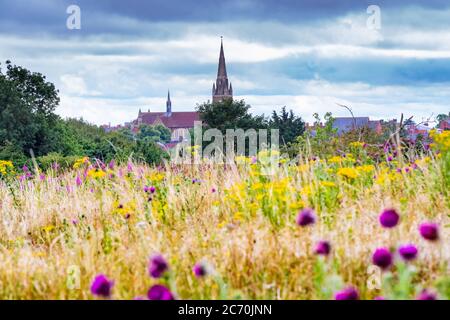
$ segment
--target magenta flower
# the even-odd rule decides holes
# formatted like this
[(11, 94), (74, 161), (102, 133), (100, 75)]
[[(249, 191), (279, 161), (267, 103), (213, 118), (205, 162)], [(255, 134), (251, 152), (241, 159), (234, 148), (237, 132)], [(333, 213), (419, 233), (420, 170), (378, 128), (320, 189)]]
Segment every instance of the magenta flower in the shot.
[(318, 242), (315, 249), (315, 253), (319, 255), (323, 255), (326, 256), (330, 253), (331, 249), (329, 242), (325, 241), (321, 241), (319, 242)]
[(104, 274), (100, 274), (98, 275), (97, 275), (92, 283), (91, 288), (91, 293), (94, 295), (106, 298), (110, 297), (112, 288), (114, 284), (114, 281), (109, 280)]
[(419, 227), (419, 231), (422, 237), (427, 240), (433, 241), (438, 240), (439, 236), (438, 225), (434, 223), (426, 222), (427, 223), (422, 223)]
[(82, 181), (81, 177), (78, 175), (77, 174), (76, 180), (76, 184), (77, 186), (81, 186), (83, 182)]
[(402, 258), (407, 261), (413, 260), (417, 257), (418, 251), (418, 250), (415, 246), (411, 244), (406, 244), (408, 245), (404, 245), (399, 248), (398, 251)]
[(391, 266), (392, 262), (392, 255), (388, 249), (386, 248), (377, 248), (372, 257), (372, 260), (373, 264), (383, 269), (386, 269)]
[(296, 221), (298, 225), (303, 227), (309, 225), (314, 224), (316, 219), (315, 216), (314, 212), (312, 209), (306, 208), (307, 209), (303, 209), (299, 214)]
[(169, 289), (163, 285), (153, 285), (149, 290), (147, 294), (148, 299), (151, 300), (174, 300), (174, 296), (173, 295)]
[(349, 287), (340, 291), (335, 294), (335, 300), (359, 300), (359, 294), (357, 290), (353, 287)]
[(398, 223), (400, 218), (398, 214), (395, 209), (386, 209), (380, 214), (379, 219), (379, 221), (382, 226), (386, 228), (391, 228), (395, 227)]
[(132, 172), (133, 170), (133, 166), (131, 162), (128, 162), (127, 167), (128, 172)]
[(207, 267), (202, 263), (197, 263), (193, 268), (193, 272), (196, 277), (199, 278), (206, 276), (208, 272), (207, 271)]
[(154, 278), (159, 278), (167, 271), (169, 267), (167, 262), (162, 255), (156, 255), (151, 258), (149, 266), (149, 274)]
[(109, 169), (113, 170), (115, 166), (115, 162), (114, 159), (110, 161), (108, 165)]
[(434, 293), (426, 289), (422, 290), (421, 293), (417, 296), (417, 300), (437, 300), (437, 295)]

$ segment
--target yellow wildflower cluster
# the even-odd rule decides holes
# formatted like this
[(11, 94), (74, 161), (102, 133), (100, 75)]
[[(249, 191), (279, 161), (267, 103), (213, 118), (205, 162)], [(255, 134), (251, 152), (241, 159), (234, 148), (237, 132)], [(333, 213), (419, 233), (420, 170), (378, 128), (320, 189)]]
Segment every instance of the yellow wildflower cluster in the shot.
[(127, 216), (132, 214), (136, 212), (136, 208), (137, 206), (135, 201), (133, 200), (128, 202), (124, 204), (118, 203), (120, 202), (116, 200), (113, 204), (114, 208), (112, 213), (120, 215), (126, 218)]
[(438, 149), (442, 152), (446, 153), (446, 152), (450, 151), (450, 131), (448, 130), (441, 132), (443, 133), (438, 133), (434, 130), (432, 130), (429, 136), (433, 139), (435, 147)]
[(0, 174), (2, 175), (6, 175), (11, 172), (12, 172), (14, 167), (13, 168), (13, 163), (10, 161), (0, 160)]
[(159, 172), (153, 172), (149, 175), (149, 179), (150, 179), (152, 183), (160, 182), (160, 181), (164, 180), (165, 177), (163, 173)]
[(362, 173), (371, 173), (375, 171), (375, 167), (372, 165), (361, 165), (363, 166), (359, 166), (355, 168), (358, 171)]
[(359, 174), (358, 170), (355, 168), (346, 167), (342, 168), (339, 168), (337, 172), (338, 175), (345, 178), (352, 180), (357, 178)]
[(105, 177), (106, 176), (106, 172), (102, 170), (98, 169), (92, 169), (88, 171), (87, 175), (89, 178), (96, 179), (100, 179)]
[(81, 158), (75, 161), (74, 165), (73, 166), (74, 169), (77, 169), (83, 166), (84, 165), (88, 165), (90, 162), (88, 157), (85, 157)]

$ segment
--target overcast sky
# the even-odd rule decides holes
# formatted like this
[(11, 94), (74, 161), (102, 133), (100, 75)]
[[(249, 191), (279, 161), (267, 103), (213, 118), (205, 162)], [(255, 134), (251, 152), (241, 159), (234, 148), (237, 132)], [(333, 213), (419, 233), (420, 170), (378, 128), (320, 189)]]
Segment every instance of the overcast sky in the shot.
[[(348, 116), (348, 112), (335, 103), (350, 105), (357, 116), (368, 116), (378, 119), (398, 118), (402, 112), (407, 116), (414, 115), (416, 120), (450, 111), (450, 0), (401, 1), (323, 0), (289, 1), (235, 0), (231, 1), (179, 0), (122, 1), (104, 0), (0, 0), (0, 61), (10, 60), (14, 63), (44, 74), (60, 89), (61, 103), (56, 112), (65, 117), (80, 117), (97, 124), (119, 124), (136, 118), (138, 110), (164, 111), (167, 91), (170, 87), (174, 112), (193, 110), (196, 104), (211, 100), (211, 89), (216, 76), (221, 35), (223, 38), (229, 78), (233, 85), (235, 97), (245, 99), (252, 107), (251, 112), (268, 114), (286, 105), (309, 122), (314, 112), (323, 113), (330, 111), (337, 116)], [(77, 4), (81, 10), (81, 30), (69, 30), (66, 25), (67, 6)], [(372, 13), (367, 13), (368, 5), (378, 5), (381, 11), (381, 29), (373, 28)]]

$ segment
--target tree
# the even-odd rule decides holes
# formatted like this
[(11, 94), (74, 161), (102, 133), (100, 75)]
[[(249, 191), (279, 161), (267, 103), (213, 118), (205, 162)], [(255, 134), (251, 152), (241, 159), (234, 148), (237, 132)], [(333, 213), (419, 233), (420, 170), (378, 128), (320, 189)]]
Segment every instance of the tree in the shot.
[(168, 128), (161, 124), (153, 125), (148, 125), (144, 124), (139, 127), (139, 130), (137, 134), (137, 138), (139, 139), (143, 139), (148, 138), (152, 141), (165, 143), (170, 142), (171, 138), (171, 132)]
[(58, 92), (53, 84), (46, 81), (45, 76), (39, 73), (35, 73), (19, 66), (12, 65), (10, 61), (6, 61), (6, 74), (4, 74), (0, 68), (0, 148), (5, 148), (8, 143), (13, 144), (25, 154), (29, 154), (31, 148), (37, 156), (51, 151), (52, 144), (52, 140), (50, 132), (54, 129), (58, 116), (54, 114), (54, 109), (58, 106), (59, 102)]
[(291, 109), (288, 113), (286, 110), (286, 107), (283, 107), (279, 115), (274, 109), (269, 123), (271, 128), (278, 129), (280, 134), (281, 143), (286, 144), (293, 142), (298, 136), (302, 135), (305, 130), (305, 124), (301, 117), (296, 117)]
[(220, 102), (206, 103), (197, 106), (197, 110), (200, 114), (200, 119), (210, 128), (215, 128), (219, 130), (225, 135), (226, 129), (237, 129), (239, 128), (244, 130), (251, 129), (264, 129), (268, 128), (268, 123), (264, 116), (254, 116), (249, 113), (250, 105), (246, 104), (244, 100), (237, 101), (230, 99), (226, 99)]

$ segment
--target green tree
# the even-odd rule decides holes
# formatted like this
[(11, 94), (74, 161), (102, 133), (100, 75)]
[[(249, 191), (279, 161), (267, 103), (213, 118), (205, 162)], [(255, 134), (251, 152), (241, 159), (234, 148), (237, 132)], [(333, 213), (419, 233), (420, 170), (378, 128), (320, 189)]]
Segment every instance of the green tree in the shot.
[(171, 138), (171, 132), (168, 128), (161, 124), (153, 125), (144, 125), (146, 124), (139, 126), (139, 132), (138, 130), (137, 137), (138, 139), (142, 139), (149, 138), (151, 141), (165, 143), (169, 142)]
[(261, 129), (268, 128), (268, 123), (264, 116), (254, 116), (249, 113), (250, 105), (246, 104), (244, 100), (237, 101), (230, 99), (226, 99), (220, 102), (206, 103), (197, 106), (197, 110), (200, 114), (200, 118), (206, 125), (206, 127), (213, 128), (218, 128), (224, 135), (227, 129), (235, 129), (239, 128), (244, 130), (251, 129)]
[(54, 114), (54, 110), (58, 106), (59, 102), (58, 92), (53, 84), (46, 81), (46, 77), (39, 73), (35, 73), (19, 66), (12, 65), (10, 61), (7, 61), (5, 74), (0, 68), (0, 149), (6, 147), (7, 143), (13, 144), (25, 154), (29, 154), (30, 148), (37, 155), (45, 154), (52, 150), (52, 141), (50, 132), (54, 129), (58, 116)]
[(269, 123), (270, 127), (275, 129), (279, 129), (280, 139), (282, 144), (288, 144), (294, 141), (299, 136), (303, 134), (305, 130), (305, 124), (301, 117), (296, 117), (291, 109), (288, 113), (286, 110), (286, 107), (283, 107), (279, 115), (274, 109)]

